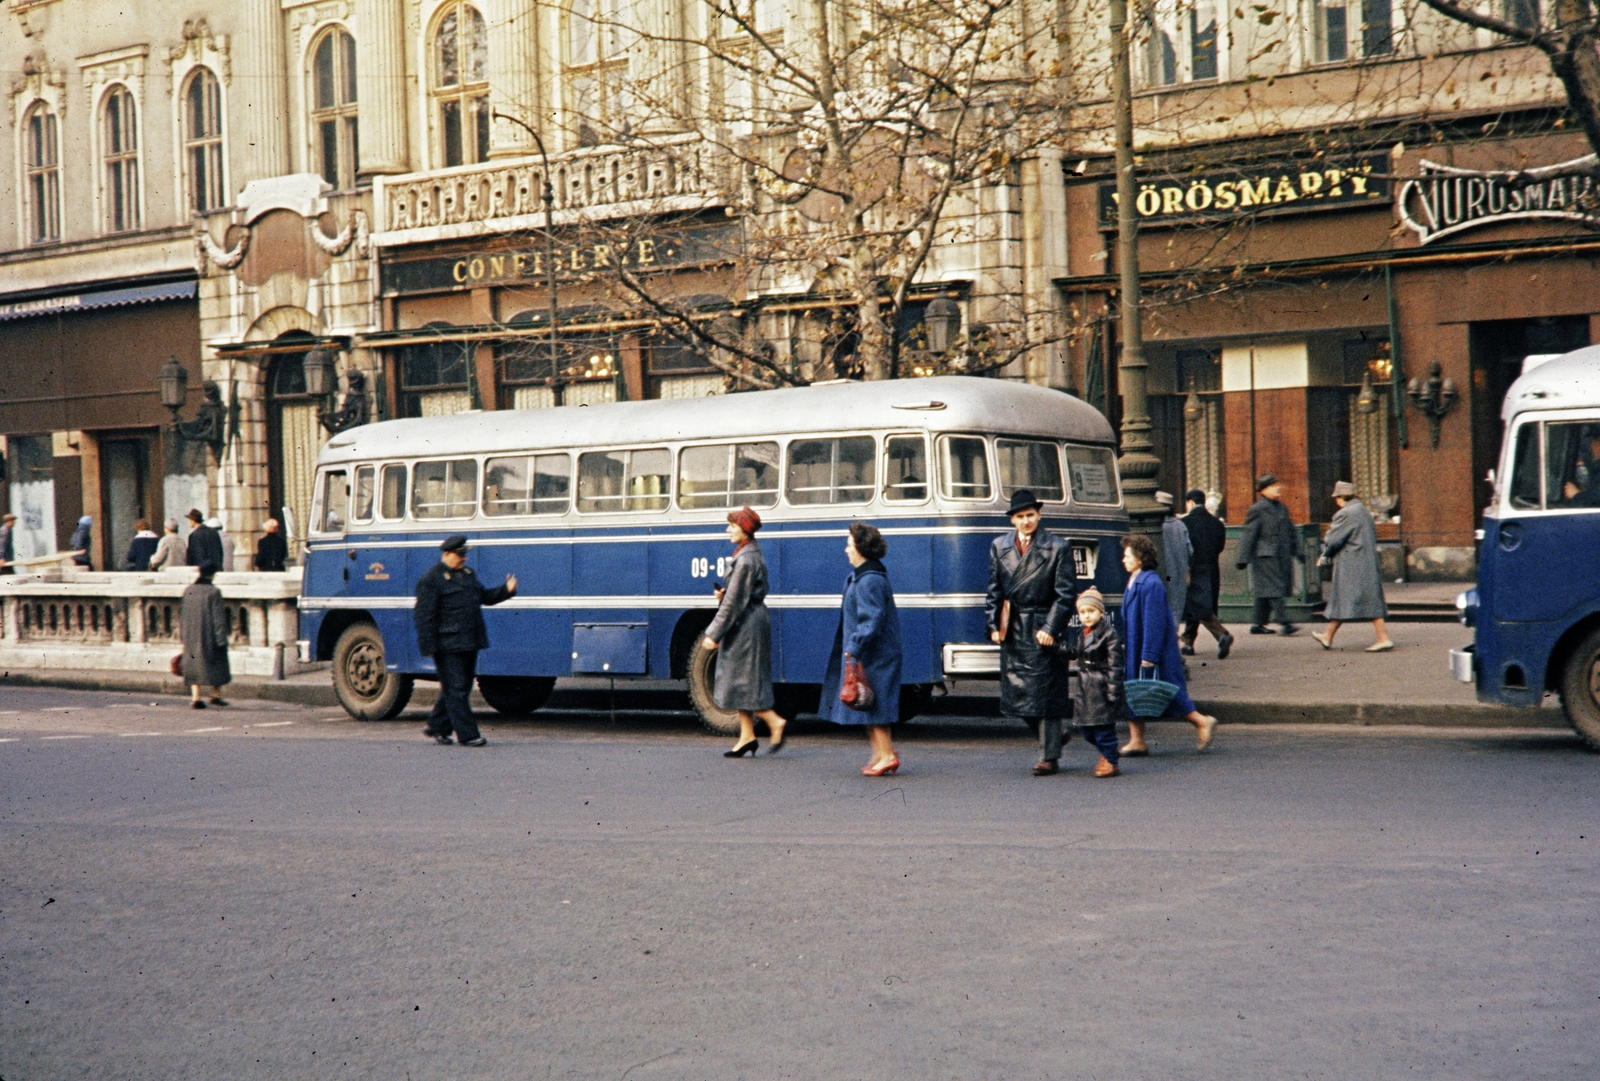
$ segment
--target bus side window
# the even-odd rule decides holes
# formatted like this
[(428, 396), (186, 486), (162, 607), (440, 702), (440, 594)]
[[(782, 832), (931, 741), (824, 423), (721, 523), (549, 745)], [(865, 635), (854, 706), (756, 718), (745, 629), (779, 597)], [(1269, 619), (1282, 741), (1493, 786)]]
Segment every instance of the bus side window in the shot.
[(331, 533), (343, 532), (350, 499), (350, 488), (347, 473), (343, 470), (327, 472), (324, 476), (321, 531)]
[(1119, 504), (1117, 464), (1114, 453), (1109, 448), (1067, 445), (1064, 448), (1073, 501), (1078, 503), (1112, 505)]
[(622, 450), (580, 454), (578, 473), (578, 509), (582, 512), (613, 512), (667, 509), (670, 492), (672, 460), (670, 451), (663, 447), (644, 450)]
[(1517, 429), (1509, 495), (1511, 505), (1518, 509), (1541, 509), (1541, 465), (1539, 439), (1541, 424), (1535, 421), (1522, 424)]
[(1545, 504), (1547, 508), (1600, 508), (1600, 419), (1575, 422), (1545, 422)]
[(371, 466), (357, 467), (355, 474), (355, 498), (352, 520), (358, 522), (370, 522), (373, 517), (375, 489), (375, 468)]
[(471, 517), (477, 502), (477, 462), (471, 459), (419, 462), (413, 472), (412, 515), (418, 519), (429, 519)]
[(884, 500), (895, 502), (920, 502), (926, 500), (928, 493), (928, 471), (925, 439), (921, 435), (888, 437), (885, 442)]
[(945, 498), (984, 500), (992, 498), (984, 438), (972, 436), (944, 436), (939, 439), (941, 466), (941, 493)]
[(382, 491), (380, 507), (380, 516), (386, 520), (398, 520), (403, 518), (405, 513), (404, 498), (406, 479), (406, 466), (402, 464), (391, 464), (384, 467), (382, 474)]
[(491, 516), (534, 514), (564, 514), (568, 508), (570, 488), (570, 455), (562, 454), (493, 458), (485, 462), (484, 513)]
[(875, 440), (869, 436), (800, 440), (790, 442), (786, 491), (789, 502), (796, 505), (866, 503), (873, 499), (876, 487), (875, 471)]
[(1057, 443), (1052, 442), (996, 439), (996, 447), (1001, 494), (1008, 499), (1017, 489), (1030, 489), (1040, 501), (1057, 502), (1065, 500)]
[(683, 448), (679, 460), (679, 506), (684, 509), (726, 508), (747, 505), (754, 507), (769, 507), (776, 504), (778, 492), (778, 445), (775, 441), (750, 444), (730, 444)]

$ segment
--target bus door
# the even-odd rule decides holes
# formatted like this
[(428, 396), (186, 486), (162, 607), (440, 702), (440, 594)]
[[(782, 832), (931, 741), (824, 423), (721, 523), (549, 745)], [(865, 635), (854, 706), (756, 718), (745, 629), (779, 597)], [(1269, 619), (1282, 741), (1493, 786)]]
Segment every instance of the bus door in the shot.
[(484, 611), (491, 647), (480, 658), (479, 670), (489, 675), (557, 677), (570, 671), (573, 535), (570, 525), (572, 455), (561, 451), (490, 457), (484, 463), (482, 515), (497, 528), (483, 531), (475, 542), (471, 565), (487, 587), (498, 586), (510, 574), (518, 578), (518, 596)]
[(1508, 494), (1509, 512), (1499, 523), (1494, 536), (1484, 538), (1495, 545), (1491, 613), (1496, 622), (1567, 622), (1572, 612), (1592, 610), (1600, 593), (1600, 560), (1577, 555), (1600, 551), (1600, 410), (1537, 415), (1519, 419), (1513, 437)]
[(347, 596), (364, 599), (386, 643), (385, 664), (399, 671), (409, 658), (412, 625), (410, 610), (401, 599), (414, 594), (407, 564), (406, 534), (400, 530), (404, 516), (407, 467), (401, 463), (355, 466), (352, 471), (349, 518), (343, 555)]
[(350, 473), (345, 467), (323, 471), (319, 476), (308, 534), (308, 557), (305, 562), (303, 594), (313, 597), (342, 597), (348, 594), (351, 574), (343, 546), (350, 507)]

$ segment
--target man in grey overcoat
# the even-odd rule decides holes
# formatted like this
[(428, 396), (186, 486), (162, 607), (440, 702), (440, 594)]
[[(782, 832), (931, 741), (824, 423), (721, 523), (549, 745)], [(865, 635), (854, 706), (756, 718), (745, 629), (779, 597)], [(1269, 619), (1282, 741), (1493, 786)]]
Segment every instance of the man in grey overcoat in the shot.
[(1189, 531), (1181, 519), (1175, 516), (1175, 499), (1171, 493), (1157, 491), (1154, 500), (1167, 511), (1162, 524), (1161, 566), (1158, 572), (1163, 575), (1170, 607), (1172, 611), (1175, 625), (1182, 627), (1190, 578), (1190, 565), (1194, 549)]
[(1292, 594), (1294, 559), (1302, 559), (1295, 530), (1288, 511), (1281, 501), (1282, 488), (1274, 474), (1268, 473), (1258, 476), (1255, 486), (1258, 498), (1246, 515), (1236, 554), (1237, 568), (1249, 568), (1254, 604), (1254, 616), (1250, 634), (1272, 634), (1266, 625), (1270, 619), (1278, 623), (1281, 635), (1292, 635), (1299, 629), (1288, 620), (1286, 598)]
[(1325, 613), (1330, 625), (1326, 632), (1312, 635), (1324, 649), (1331, 649), (1336, 632), (1344, 621), (1372, 621), (1377, 639), (1366, 652), (1386, 652), (1395, 648), (1386, 628), (1386, 609), (1374, 521), (1350, 482), (1338, 481), (1331, 494), (1339, 508), (1324, 539), (1319, 566), (1332, 565), (1332, 581)]
[(186, 588), (181, 598), (180, 615), (180, 637), (183, 647), (181, 671), (192, 692), (192, 708), (205, 709), (208, 703), (202, 698), (202, 690), (210, 690), (209, 703), (218, 706), (228, 705), (220, 696), (220, 688), (232, 681), (228, 652), (228, 620), (221, 593), (211, 581), (218, 568), (213, 562), (200, 565), (198, 579)]

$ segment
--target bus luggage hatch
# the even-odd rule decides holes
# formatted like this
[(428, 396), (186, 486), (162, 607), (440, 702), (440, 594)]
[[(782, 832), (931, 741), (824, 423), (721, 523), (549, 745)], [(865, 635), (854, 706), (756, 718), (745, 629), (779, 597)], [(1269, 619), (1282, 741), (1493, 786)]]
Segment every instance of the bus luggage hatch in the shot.
[(573, 627), (572, 674), (642, 675), (647, 673), (647, 622), (618, 622), (614, 623), (575, 623)]

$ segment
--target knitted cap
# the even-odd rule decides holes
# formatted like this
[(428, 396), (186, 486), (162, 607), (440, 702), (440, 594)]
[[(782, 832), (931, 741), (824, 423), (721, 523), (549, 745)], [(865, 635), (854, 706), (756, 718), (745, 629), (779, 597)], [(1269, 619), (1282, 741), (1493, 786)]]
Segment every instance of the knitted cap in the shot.
[(1106, 608), (1103, 596), (1097, 588), (1090, 587), (1078, 595), (1076, 603), (1078, 607), (1088, 606), (1096, 609), (1104, 615)]

